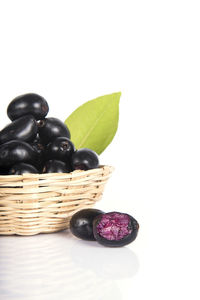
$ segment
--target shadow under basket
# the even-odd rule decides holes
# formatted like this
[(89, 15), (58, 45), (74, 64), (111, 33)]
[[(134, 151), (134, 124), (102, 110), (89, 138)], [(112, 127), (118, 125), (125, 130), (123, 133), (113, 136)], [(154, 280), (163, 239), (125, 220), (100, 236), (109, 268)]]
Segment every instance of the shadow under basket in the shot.
[(73, 214), (81, 209), (93, 207), (96, 202), (101, 199), (105, 185), (113, 171), (113, 167), (109, 166), (100, 166), (99, 168), (86, 171), (77, 170), (70, 173), (27, 174), (21, 175), (8, 175), (0, 176), (0, 235), (33, 235), (41, 233), (48, 233), (60, 231), (68, 228), (70, 219)]

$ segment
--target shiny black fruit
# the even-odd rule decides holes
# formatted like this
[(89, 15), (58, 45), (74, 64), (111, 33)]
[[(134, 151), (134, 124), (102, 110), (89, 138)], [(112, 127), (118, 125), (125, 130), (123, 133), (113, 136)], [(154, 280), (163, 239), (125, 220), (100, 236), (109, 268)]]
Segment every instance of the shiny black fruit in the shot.
[(15, 120), (1, 130), (0, 135), (0, 144), (2, 144), (11, 140), (19, 140), (28, 142), (32, 140), (36, 137), (37, 131), (38, 130), (37, 123), (34, 117), (30, 115), (25, 115), (27, 116), (20, 117), (19, 119)]
[(139, 229), (139, 225), (137, 221), (131, 216), (127, 214), (118, 212), (109, 212), (111, 213), (106, 213), (102, 215), (97, 216), (94, 220), (93, 225), (93, 231), (95, 239), (101, 244), (105, 246), (112, 247), (119, 247), (124, 246), (130, 243), (135, 240), (136, 237)]
[(33, 166), (29, 164), (25, 163), (18, 163), (11, 167), (11, 169), (9, 171), (9, 175), (21, 175), (25, 173), (38, 173), (38, 170)]
[(39, 95), (33, 93), (29, 93), (27, 94), (21, 95), (13, 99), (8, 106), (7, 110), (7, 114), (10, 119), (14, 120), (22, 116), (29, 114), (33, 115), (37, 120), (44, 119), (47, 114), (49, 110), (49, 107), (47, 102), (44, 98)]
[(43, 168), (43, 173), (69, 173), (71, 171), (63, 161), (55, 160), (50, 160), (46, 162)]
[(81, 170), (87, 170), (97, 168), (99, 165), (99, 160), (97, 154), (93, 151), (90, 149), (84, 148), (76, 151), (72, 156), (72, 166), (74, 170), (80, 169)]
[(0, 145), (0, 166), (11, 166), (17, 163), (22, 162), (26, 162), (35, 165), (35, 164), (37, 160), (37, 154), (31, 146), (27, 143), (22, 141), (17, 140), (13, 140)]
[(63, 122), (56, 118), (46, 118), (46, 119), (38, 121), (38, 128), (40, 137), (45, 144), (47, 144), (54, 140), (57, 137), (65, 137), (70, 138), (70, 133), (68, 128), (67, 127)]
[(41, 139), (40, 138), (38, 134), (36, 137), (30, 144), (34, 150), (37, 154), (38, 155), (38, 159), (36, 165), (37, 169), (40, 171), (42, 171), (42, 169), (45, 159), (46, 161), (45, 154), (45, 147), (42, 143)]
[(95, 240), (93, 232), (93, 222), (95, 218), (96, 217), (103, 214), (104, 212), (100, 210), (90, 208), (92, 209), (84, 209), (79, 211), (73, 215), (70, 221), (70, 229), (73, 234), (77, 237), (84, 240), (90, 240), (94, 241)]
[(30, 144), (33, 148), (39, 155), (44, 153), (45, 147), (42, 143), (41, 138), (40, 140), (39, 136), (36, 136), (36, 137)]
[(73, 143), (68, 138), (64, 137), (57, 137), (57, 138), (47, 145), (47, 147), (45, 153), (47, 159), (57, 159), (63, 161), (69, 161), (69, 160), (74, 152), (75, 152), (75, 148)]

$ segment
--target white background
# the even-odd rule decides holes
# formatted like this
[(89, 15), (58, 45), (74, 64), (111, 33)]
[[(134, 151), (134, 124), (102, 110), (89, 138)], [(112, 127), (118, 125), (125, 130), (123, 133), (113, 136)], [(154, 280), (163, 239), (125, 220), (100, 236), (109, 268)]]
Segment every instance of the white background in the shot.
[(41, 235), (29, 238), (7, 237), (0, 237), (0, 299), (82, 299), (121, 299), (126, 300), (155, 299), (199, 299), (199, 234), (200, 224), (199, 220), (200, 128), (199, 108), (200, 90), (200, 16), (199, 1), (158, 0), (122, 1), (103, 0), (99, 1), (41, 1), (0, 1), (0, 122), (1, 128), (10, 121), (6, 116), (6, 106), (15, 96), (28, 92), (37, 92), (48, 100), (50, 107), (49, 116), (54, 116), (64, 120), (73, 110), (86, 101), (105, 94), (121, 91), (119, 130), (113, 142), (100, 157), (101, 163), (115, 166), (115, 171), (106, 188), (103, 198), (96, 207), (106, 211), (116, 210), (130, 213), (140, 222), (140, 230), (137, 240), (129, 246), (118, 249), (108, 249), (78, 240), (66, 232), (49, 235)]

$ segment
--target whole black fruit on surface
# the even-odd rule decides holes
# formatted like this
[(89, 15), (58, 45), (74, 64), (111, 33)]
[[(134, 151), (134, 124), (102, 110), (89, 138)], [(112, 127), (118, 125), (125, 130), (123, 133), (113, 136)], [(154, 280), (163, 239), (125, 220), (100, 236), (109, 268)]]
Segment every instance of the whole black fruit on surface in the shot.
[(31, 146), (27, 143), (22, 141), (17, 140), (13, 140), (0, 145), (0, 166), (7, 167), (7, 166), (11, 166), (15, 164), (20, 162), (24, 162), (29, 163), (34, 165), (37, 161), (38, 156), (37, 154)]
[(69, 167), (62, 161), (56, 160), (50, 160), (46, 162), (43, 168), (43, 173), (69, 173), (71, 171)]
[(35, 119), (32, 115), (27, 115), (19, 118), (15, 120), (5, 127), (0, 131), (0, 144), (2, 144), (11, 140), (19, 140), (28, 142), (32, 140), (36, 137), (38, 129), (36, 120)]
[(57, 137), (65, 137), (70, 138), (70, 132), (67, 126), (60, 120), (56, 118), (50, 117), (52, 118), (46, 118), (43, 120), (38, 121), (38, 130), (40, 138), (42, 139), (43, 143), (47, 144), (54, 140)]
[(95, 239), (93, 232), (93, 222), (95, 218), (96, 217), (103, 214), (104, 212), (100, 210), (96, 209), (88, 208), (90, 209), (83, 209), (75, 213), (72, 217), (70, 221), (70, 229), (73, 234), (77, 237), (84, 240), (89, 240), (94, 241)]
[(45, 118), (49, 110), (49, 107), (47, 101), (41, 96), (37, 94), (33, 93), (28, 93), (19, 96), (13, 99), (8, 106), (7, 110), (7, 114), (10, 119), (13, 120), (25, 115), (30, 114), (32, 115), (38, 120)]
[(64, 161), (69, 161), (72, 155), (75, 151), (75, 149), (74, 145), (71, 141), (71, 140), (65, 137), (57, 137), (57, 138), (47, 145), (46, 152), (45, 150), (45, 155), (47, 158), (48, 159), (56, 159), (66, 162)]
[(77, 169), (83, 170), (87, 170), (97, 168), (99, 165), (99, 161), (98, 156), (93, 150), (85, 148), (84, 148), (77, 150), (72, 156), (72, 168), (75, 170), (79, 170)]
[(38, 173), (38, 170), (33, 166), (29, 164), (25, 163), (18, 163), (11, 167), (9, 171), (9, 175), (21, 175), (27, 173), (36, 173), (34, 174)]
[(112, 247), (119, 247), (124, 246), (134, 241), (137, 236), (139, 228), (139, 225), (137, 221), (131, 216), (127, 214), (118, 212), (110, 212), (96, 217), (93, 222), (93, 230), (94, 236), (98, 243), (99, 243), (105, 246)]

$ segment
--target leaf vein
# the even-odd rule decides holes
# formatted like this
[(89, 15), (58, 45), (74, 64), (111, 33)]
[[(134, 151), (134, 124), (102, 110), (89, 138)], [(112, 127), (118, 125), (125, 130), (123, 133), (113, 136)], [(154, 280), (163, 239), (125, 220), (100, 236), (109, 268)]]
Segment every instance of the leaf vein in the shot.
[(85, 142), (89, 136), (96, 126), (99, 121), (102, 117), (106, 110), (106, 109), (110, 104), (109, 102), (104, 108), (102, 112), (96, 120), (93, 127), (90, 128), (92, 129), (90, 129), (85, 137), (82, 141), (79, 146), (80, 149), (82, 146)]

